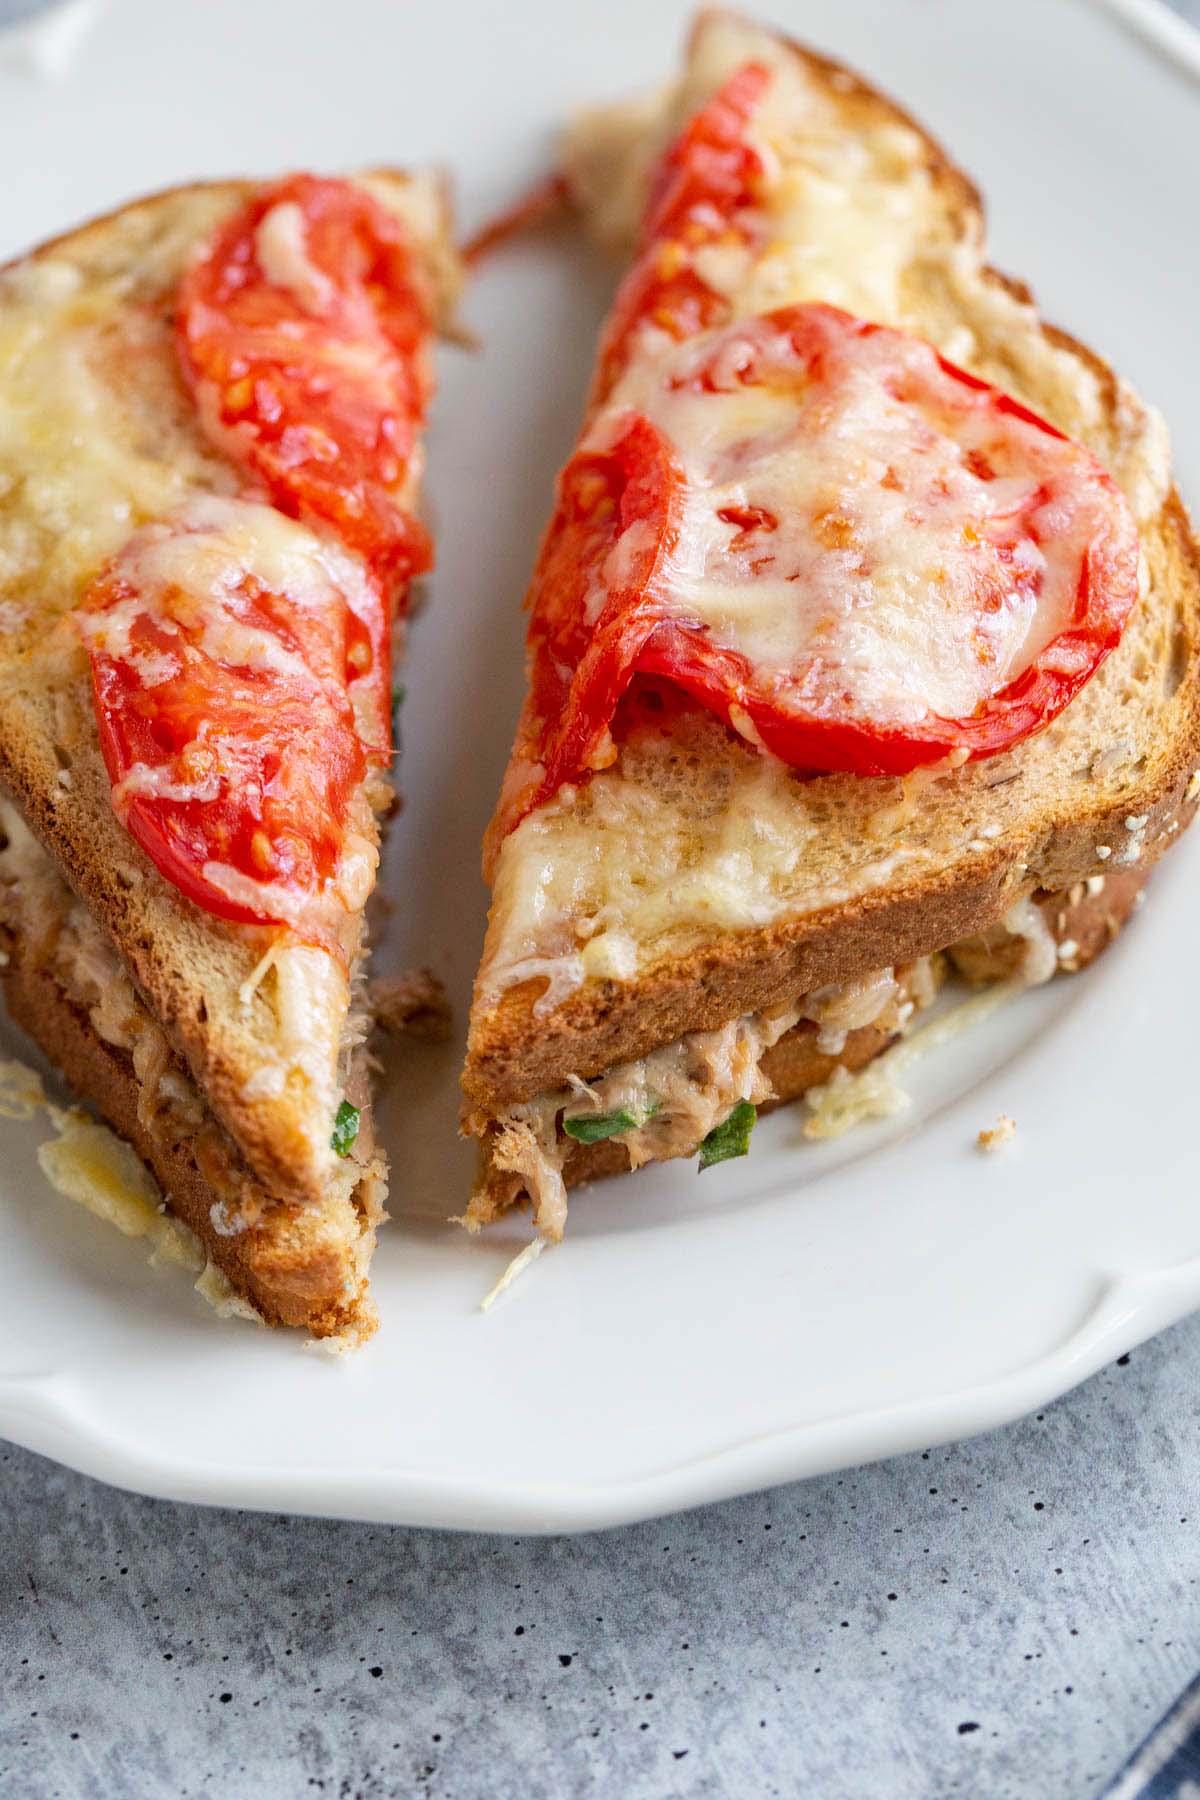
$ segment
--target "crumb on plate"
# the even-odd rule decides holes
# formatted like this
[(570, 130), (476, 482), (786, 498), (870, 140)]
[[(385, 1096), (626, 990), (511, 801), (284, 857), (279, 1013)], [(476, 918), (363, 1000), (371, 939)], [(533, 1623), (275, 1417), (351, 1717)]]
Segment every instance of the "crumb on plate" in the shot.
[(1015, 1136), (1016, 1122), (1010, 1115), (1000, 1114), (994, 1127), (980, 1129), (976, 1141), (976, 1147), (986, 1153), (992, 1153)]

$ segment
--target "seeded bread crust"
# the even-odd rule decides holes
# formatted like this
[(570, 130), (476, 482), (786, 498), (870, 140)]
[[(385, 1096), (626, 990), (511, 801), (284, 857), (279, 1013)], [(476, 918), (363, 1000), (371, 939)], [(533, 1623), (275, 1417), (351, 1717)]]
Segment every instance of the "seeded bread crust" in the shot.
[[(897, 878), (871, 887), (861, 867), (889, 845), (871, 841), (871, 819), (898, 799), (898, 783), (842, 775), (794, 782), (798, 816), (820, 819), (823, 859), (812, 870), (813, 895), (760, 928), (665, 938), (644, 959), (636, 981), (589, 980), (555, 1007), (534, 1016), (544, 979), (509, 987), (499, 997), (477, 984), (463, 1080), (465, 1129), (480, 1135), (494, 1113), (560, 1084), (569, 1070), (586, 1078), (695, 1030), (709, 1030), (786, 995), (856, 978), (874, 968), (934, 952), (995, 925), (1021, 896), (1041, 889), (1056, 892), (1133, 859), (1145, 871), (1193, 818), (1200, 762), (1200, 552), (1178, 493), (1171, 487), (1157, 515), (1141, 526), (1148, 581), (1121, 645), (1054, 724), (1015, 750), (948, 774), (925, 793), (895, 841), (911, 854)], [(699, 818), (717, 811), (734, 773), (757, 755), (718, 720), (696, 709), (666, 743), (645, 730), (624, 738), (614, 776), (635, 786), (668, 785), (677, 804)], [(976, 187), (907, 114), (840, 64), (779, 39), (850, 122), (905, 124), (922, 138), (929, 173), (958, 242), (982, 244), (983, 207)], [(1129, 396), (1107, 364), (1073, 336), (1042, 323), (1043, 339), (1073, 356), (1098, 389), (1100, 415), (1083, 437), (1110, 466), (1118, 461), (1129, 427)], [(1060, 395), (1039, 393), (999, 338), (974, 360), (977, 369), (1077, 436), (1083, 430)], [(1027, 303), (1025, 285), (984, 265), (984, 282)], [(1104, 753), (1123, 741), (1128, 753), (1109, 768)], [(584, 783), (573, 804), (587, 814), (590, 784)], [(820, 905), (823, 887), (850, 896)], [(945, 296), (934, 293), (929, 308), (945, 307)]]
[[(1071, 974), (1087, 967), (1111, 944), (1134, 911), (1149, 874), (1141, 868), (1120, 871), (1105, 879), (1098, 893), (1083, 891), (1037, 896), (1036, 903), (1059, 946), (1075, 946), (1061, 964)], [(896, 1039), (871, 1025), (850, 1032), (839, 1054), (822, 1053), (817, 1044), (818, 1027), (810, 1021), (800, 1021), (765, 1054), (761, 1068), (774, 1089), (774, 1098), (758, 1107), (761, 1114), (798, 1099), (810, 1089), (828, 1081), (838, 1067), (854, 1072), (864, 1067)], [(619, 1140), (611, 1139), (588, 1145), (570, 1140), (563, 1167), (563, 1178), (569, 1189), (598, 1179), (631, 1173), (627, 1149)], [(482, 1225), (527, 1198), (520, 1176), (495, 1167), (490, 1160), (490, 1133), (481, 1144), (481, 1192), (472, 1203)], [(990, 954), (973, 946), (965, 949), (958, 970), (972, 980), (999, 979), (1014, 972), (1004, 950)], [(1020, 951), (1020, 940), (1013, 940), (1012, 951)]]

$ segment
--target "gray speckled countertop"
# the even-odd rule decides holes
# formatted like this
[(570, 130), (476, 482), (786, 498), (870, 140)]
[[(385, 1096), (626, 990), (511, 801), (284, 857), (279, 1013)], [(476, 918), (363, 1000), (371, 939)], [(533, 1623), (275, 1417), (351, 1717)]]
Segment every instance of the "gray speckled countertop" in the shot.
[(1200, 1664), (1200, 1318), (1143, 1347), (1036, 1417), (984, 1438), (641, 1526), (577, 1539), (512, 1540), (208, 1511), (129, 1497), (13, 1449), (0, 1449), (4, 1518), (0, 1586), (0, 1794), (18, 1800), (119, 1796), (273, 1800), (300, 1795), (474, 1797), (769, 1795), (920, 1800), (959, 1793), (980, 1800), (1091, 1797)]

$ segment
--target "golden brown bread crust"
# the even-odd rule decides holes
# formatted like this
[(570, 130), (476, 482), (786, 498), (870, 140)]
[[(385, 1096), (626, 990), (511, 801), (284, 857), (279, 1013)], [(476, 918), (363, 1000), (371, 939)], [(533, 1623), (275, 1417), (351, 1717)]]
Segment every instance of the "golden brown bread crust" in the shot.
[[(266, 1210), (258, 1224), (229, 1237), (215, 1232), (210, 1209), (228, 1196), (229, 1184), (214, 1188), (199, 1167), (193, 1142), (169, 1144), (141, 1123), (138, 1112), (139, 1083), (128, 1055), (99, 1037), (86, 1015), (73, 1005), (51, 974), (21, 959), (19, 943), (6, 933), (9, 959), (0, 976), (9, 1013), (63, 1073), (73, 1090), (134, 1148), (152, 1172), (172, 1210), (196, 1234), (211, 1259), (269, 1324), (303, 1327), (318, 1339), (350, 1333), (357, 1341), (375, 1330), (375, 1313), (367, 1297), (365, 1272), (379, 1218), (360, 1214), (351, 1233), (345, 1219), (329, 1220), (316, 1206), (277, 1201)], [(229, 1165), (236, 1172), (236, 1154), (229, 1144)]]
[[(1083, 882), (1069, 892), (1036, 896), (1036, 903), (1058, 945), (1074, 944), (1074, 952), (1060, 965), (1071, 974), (1085, 968), (1111, 944), (1136, 907), (1149, 875), (1148, 869), (1140, 866), (1117, 871), (1092, 893)], [(839, 1066), (852, 1073), (863, 1067), (896, 1040), (872, 1025), (850, 1032), (840, 1053), (823, 1053), (817, 1045), (818, 1027), (807, 1019), (797, 1024), (766, 1052), (761, 1065), (774, 1090), (774, 1098), (758, 1107), (764, 1113), (802, 1097), (809, 1089), (826, 1082)], [(563, 1176), (567, 1187), (631, 1172), (627, 1150), (619, 1140), (607, 1139), (590, 1145), (571, 1140), (564, 1159)], [(490, 1158), (491, 1130), (485, 1132), (480, 1148), (482, 1201), (477, 1201), (481, 1223), (490, 1221), (526, 1198), (520, 1175), (493, 1167)], [(978, 953), (967, 966), (972, 978), (996, 979), (1014, 973), (1003, 953), (988, 959)], [(685, 1158), (694, 1154), (694, 1149), (678, 1153)], [(1021, 949), (1020, 940), (1013, 940), (1013, 950)]]
[[(965, 872), (956, 864), (912, 886), (898, 884), (860, 899), (754, 930), (717, 937), (683, 957), (666, 960), (633, 983), (591, 981), (548, 1016), (534, 1020), (533, 1007), (543, 984), (531, 981), (509, 990), (492, 1010), (474, 1014), (463, 1084), (469, 1122), (558, 1085), (567, 1069), (589, 1077), (620, 1062), (634, 1060), (690, 1031), (715, 1029), (730, 1018), (763, 1010), (785, 996), (855, 979), (871, 969), (916, 959), (988, 930), (1001, 920), (1025, 885), (1016, 872), (1020, 862), (1036, 875), (1037, 887), (1057, 892), (1106, 869), (1106, 859), (1096, 853), (1127, 842), (1126, 820), (1133, 805), (1147, 821), (1137, 872), (1144, 873), (1196, 815), (1193, 776), (1200, 758), (1200, 660), (1189, 654), (1188, 731), (1172, 744), (1152, 784), (1143, 782), (1133, 802), (1123, 795), (1096, 812), (1060, 821), (1037, 842), (977, 852)], [(1181, 517), (1179, 529), (1194, 560), (1196, 549)]]
[[(1104, 870), (1128, 843), (1127, 819), (1145, 820), (1138, 836), (1139, 866), (1150, 865), (1195, 815), (1194, 775), (1200, 762), (1200, 550), (1174, 487), (1142, 539), (1156, 593), (1172, 595), (1173, 638), (1162, 658), (1167, 698), (1153, 748), (1130, 782), (1110, 783), (1105, 791), (1049, 796), (1045, 808), (986, 846), (943, 858), (939, 866), (845, 901), (778, 919), (759, 928), (716, 934), (683, 952), (670, 952), (643, 967), (636, 981), (588, 981), (542, 1017), (533, 1017), (544, 979), (509, 987), (497, 998), (477, 988), (463, 1079), (466, 1130), (485, 1131), (488, 1116), (559, 1084), (568, 1069), (586, 1078), (619, 1062), (634, 1060), (690, 1031), (716, 1028), (732, 1017), (761, 1010), (779, 996), (855, 978), (870, 969), (928, 954), (994, 926), (1022, 894), (1038, 889), (1057, 891)], [(928, 175), (945, 196), (959, 240), (976, 241), (982, 236), (982, 203), (976, 187), (920, 125), (852, 71), (781, 36), (781, 42), (866, 122), (883, 119), (907, 125), (923, 141)], [(1043, 322), (1040, 330), (1051, 344), (1074, 353), (1098, 379), (1105, 415), (1119, 419), (1124, 402), (1118, 379), (1100, 356), (1068, 334)], [(985, 265), (985, 281), (1025, 301), (1031, 297), (1026, 285)], [(1043, 737), (1048, 744), (1063, 738), (1066, 722), (1085, 713), (1087, 688)], [(742, 758), (754, 754), (727, 732), (715, 758)], [(1092, 681), (1116, 688), (1117, 656)], [(981, 780), (978, 763), (961, 772), (962, 783)]]

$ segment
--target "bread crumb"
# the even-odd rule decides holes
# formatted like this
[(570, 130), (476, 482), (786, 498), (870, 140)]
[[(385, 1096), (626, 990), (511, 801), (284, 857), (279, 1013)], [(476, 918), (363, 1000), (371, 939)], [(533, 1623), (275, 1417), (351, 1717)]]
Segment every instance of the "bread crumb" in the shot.
[(368, 1305), (360, 1308), (359, 1321), (340, 1332), (319, 1338), (310, 1336), (304, 1340), (301, 1347), (304, 1352), (318, 1354), (334, 1360), (348, 1358), (358, 1351), (377, 1329), (378, 1316), (373, 1307)]
[(1095, 897), (1102, 891), (1105, 885), (1105, 877), (1101, 875), (1094, 875), (1087, 878), (1086, 885), (1088, 897)]
[(1016, 1130), (1016, 1122), (1010, 1115), (1000, 1114), (994, 1127), (981, 1129), (977, 1135), (976, 1148), (985, 1153), (993, 1153), (1014, 1137)]
[(1184, 797), (1186, 802), (1191, 802), (1200, 797), (1200, 769), (1196, 769), (1191, 776)]
[(368, 1005), (379, 1028), (389, 1034), (402, 1034), (428, 1041), (446, 1041), (452, 1033), (452, 1012), (442, 984), (427, 968), (394, 975), (376, 977), (368, 986)]
[(1096, 849), (1096, 857), (1101, 860), (1106, 860), (1111, 857), (1112, 853), (1111, 847), (1106, 845), (1099, 845)]

